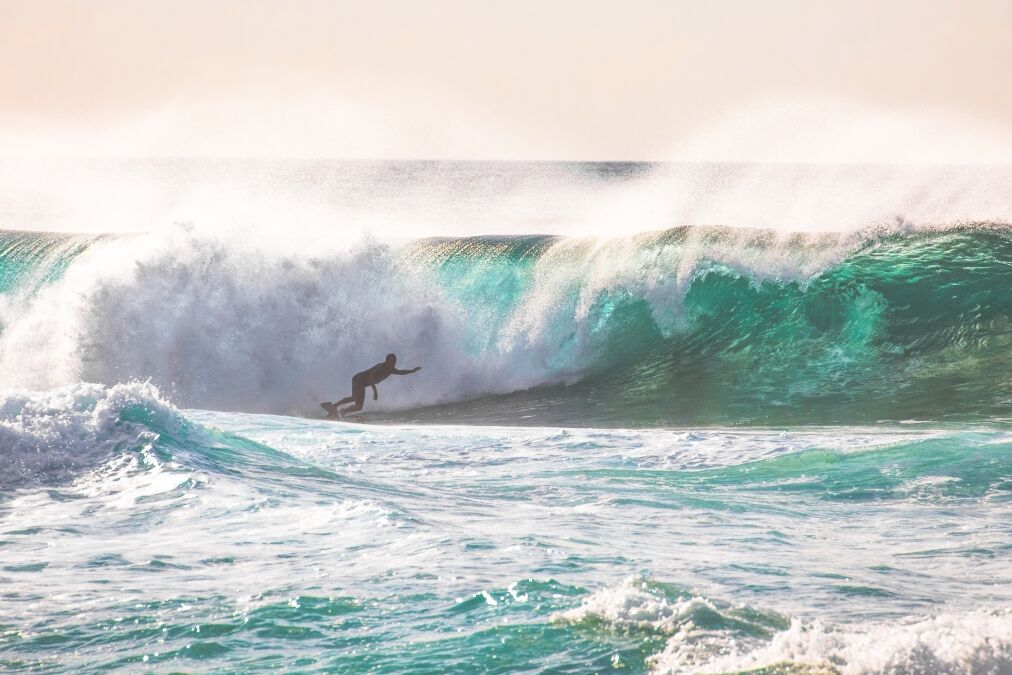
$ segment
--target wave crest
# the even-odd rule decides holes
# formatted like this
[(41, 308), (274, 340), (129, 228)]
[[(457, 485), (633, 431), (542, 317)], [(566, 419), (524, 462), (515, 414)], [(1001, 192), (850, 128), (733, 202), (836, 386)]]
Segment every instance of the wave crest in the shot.
[(599, 589), (576, 608), (552, 615), (554, 621), (619, 632), (646, 632), (664, 636), (664, 648), (646, 660), (653, 673), (799, 672), (922, 674), (926, 673), (1005, 672), (1012, 668), (1012, 611), (948, 613), (932, 617), (859, 624), (833, 625), (820, 621), (808, 622), (767, 611), (710, 599), (649, 578), (631, 577), (614, 586)]
[(163, 400), (155, 387), (149, 383), (129, 383), (106, 387), (96, 384), (81, 383), (44, 392), (8, 392), (0, 396), (0, 445), (4, 450), (0, 457), (0, 486), (10, 489), (32, 484), (55, 484), (64, 482), (121, 452), (137, 451), (149, 447), (157, 438), (157, 430), (177, 430), (183, 423), (173, 407)]
[[(894, 229), (854, 234), (804, 234), (696, 226), (608, 240), (546, 237), (496, 237), (416, 241), (401, 248), (369, 240), (343, 248), (306, 249), (237, 232), (226, 238), (186, 230), (94, 243), (54, 282), (6, 295), (0, 303), (0, 385), (46, 388), (82, 381), (117, 382), (148, 378), (184, 406), (253, 412), (316, 413), (318, 401), (344, 397), (351, 375), (395, 351), (405, 366), (423, 365), (423, 372), (385, 387), (375, 409), (395, 410), (554, 386), (562, 389), (524, 394), (523, 407), (546, 409), (534, 422), (581, 424), (580, 414), (598, 423), (643, 424), (807, 421), (837, 423), (966, 415), (988, 418), (1007, 415), (1012, 403), (1006, 356), (1012, 345), (1012, 304), (1004, 289), (1012, 285), (1012, 232), (1007, 227), (983, 225), (930, 230)], [(515, 416), (500, 400), (472, 408), (485, 422)]]

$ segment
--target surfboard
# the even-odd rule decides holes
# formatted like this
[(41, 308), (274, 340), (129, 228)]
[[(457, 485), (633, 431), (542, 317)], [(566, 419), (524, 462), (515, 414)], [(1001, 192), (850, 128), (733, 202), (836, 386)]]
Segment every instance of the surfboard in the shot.
[(340, 420), (344, 419), (340, 411), (337, 406), (333, 403), (325, 402), (320, 405), (328, 413), (324, 419)]

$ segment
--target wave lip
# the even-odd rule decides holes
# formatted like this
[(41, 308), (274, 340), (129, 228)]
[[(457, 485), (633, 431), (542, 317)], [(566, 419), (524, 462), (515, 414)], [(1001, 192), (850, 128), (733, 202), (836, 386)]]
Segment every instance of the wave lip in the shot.
[(0, 444), (5, 450), (0, 456), (0, 489), (10, 489), (35, 484), (53, 485), (66, 482), (119, 453), (150, 448), (161, 432), (179, 430), (184, 421), (152, 384), (135, 382), (107, 387), (99, 384), (81, 383), (43, 392), (11, 391), (0, 395)]

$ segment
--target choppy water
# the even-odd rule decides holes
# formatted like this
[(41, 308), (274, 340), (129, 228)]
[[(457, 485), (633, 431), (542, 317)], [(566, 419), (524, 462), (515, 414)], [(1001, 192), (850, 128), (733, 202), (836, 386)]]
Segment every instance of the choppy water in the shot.
[[(277, 670), (363, 672), (610, 671), (733, 671), (776, 664), (857, 672), (1005, 672), (1012, 667), (1012, 592), (1008, 583), (1012, 508), (1012, 434), (1001, 429), (847, 428), (797, 430), (631, 430), (339, 424), (274, 416), (173, 410), (144, 385), (79, 386), (38, 397), (3, 401), (4, 442), (21, 461), (20, 489), (4, 500), (0, 525), (5, 600), (0, 607), (0, 642), (5, 667), (38, 669)], [(60, 487), (49, 486), (52, 467), (38, 461), (37, 448), (55, 462), (76, 456), (78, 478)]]
[[(537, 236), (420, 239), (395, 245), (367, 239), (344, 248), (314, 249), (190, 229), (117, 238), (7, 233), (0, 241), (0, 668), (37, 671), (556, 672), (1012, 672), (1012, 320), (1012, 235), (1006, 225), (984, 223), (818, 235), (699, 226), (604, 240)], [(319, 401), (341, 397), (349, 375), (392, 350), (421, 373), (384, 382), (362, 418), (342, 424), (313, 419)]]

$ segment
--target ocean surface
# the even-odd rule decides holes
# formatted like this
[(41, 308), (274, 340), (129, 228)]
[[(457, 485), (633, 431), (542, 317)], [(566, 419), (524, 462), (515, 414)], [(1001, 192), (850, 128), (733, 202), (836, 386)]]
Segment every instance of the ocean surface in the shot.
[[(505, 192), (475, 237), (408, 229), (395, 236), (341, 236), (181, 223), (138, 234), (62, 234), (9, 230), (0, 237), (0, 669), (35, 672), (668, 673), (1009, 673), (1012, 663), (1012, 227), (992, 219), (869, 222), (866, 227), (807, 231), (736, 224), (672, 226), (604, 235), (492, 233), (513, 185), (545, 167), (453, 167), (417, 187), (428, 165), (380, 171), (387, 183), (416, 186), (397, 195), (401, 219), (415, 196), (452, 183), (472, 208)], [(418, 374), (385, 380), (364, 414), (342, 422), (321, 420), (318, 402), (346, 396), (351, 375), (393, 352)], [(580, 166), (593, 194), (636, 182), (649, 166)], [(344, 201), (368, 202), (360, 190)]]

